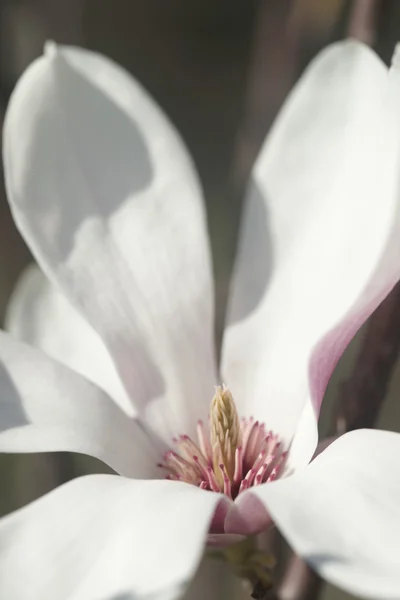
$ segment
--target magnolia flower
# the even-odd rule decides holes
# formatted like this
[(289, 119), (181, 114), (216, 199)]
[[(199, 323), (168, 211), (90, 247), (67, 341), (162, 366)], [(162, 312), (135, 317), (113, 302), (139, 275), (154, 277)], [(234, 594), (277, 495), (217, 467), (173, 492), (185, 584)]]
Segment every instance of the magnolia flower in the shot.
[(118, 474), (86, 476), (75, 480), (0, 521), (0, 597), (67, 598), (178, 597), (197, 568), (205, 543), (226, 544), (277, 525), (294, 549), (325, 578), (354, 593), (372, 598), (399, 598), (400, 499), (400, 434), (362, 430), (343, 436), (309, 464), (317, 445), (317, 417), (328, 380), (347, 343), (400, 277), (400, 207), (398, 185), (400, 162), (400, 74), (396, 60), (390, 70), (367, 47), (351, 41), (331, 46), (315, 59), (288, 99), (255, 164), (249, 183), (219, 367), (214, 353), (213, 284), (205, 214), (197, 174), (178, 134), (140, 85), (112, 61), (84, 49), (51, 46), (25, 71), (11, 98), (4, 129), (4, 162), (7, 188), (14, 219), (45, 275), (31, 269), (20, 283), (9, 309), (8, 326), (20, 342), (3, 333), (0, 338), (1, 371), (0, 450), (8, 452), (72, 451), (93, 455), (111, 466)]

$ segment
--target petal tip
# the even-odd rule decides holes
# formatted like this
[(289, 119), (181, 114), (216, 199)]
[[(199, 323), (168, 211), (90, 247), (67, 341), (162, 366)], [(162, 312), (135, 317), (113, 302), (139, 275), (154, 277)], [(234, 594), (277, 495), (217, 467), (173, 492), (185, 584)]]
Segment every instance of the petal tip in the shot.
[(397, 68), (399, 68), (400, 66), (400, 42), (398, 42), (395, 46), (391, 62), (392, 67)]
[(55, 41), (53, 40), (46, 40), (45, 44), (44, 45), (44, 51), (43, 51), (45, 56), (50, 59), (54, 59), (58, 53), (58, 47)]

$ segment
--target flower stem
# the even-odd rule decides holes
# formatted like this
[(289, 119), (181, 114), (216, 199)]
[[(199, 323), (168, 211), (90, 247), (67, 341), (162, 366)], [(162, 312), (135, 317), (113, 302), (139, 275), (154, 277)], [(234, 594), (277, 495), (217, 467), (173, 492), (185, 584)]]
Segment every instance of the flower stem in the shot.
[(249, 537), (244, 540), (236, 544), (227, 547), (219, 551), (209, 550), (207, 554), (208, 556), (217, 560), (221, 560), (230, 565), (235, 575), (241, 579), (249, 582), (253, 590), (252, 597), (256, 598), (272, 600), (276, 597), (273, 593), (274, 586), (273, 571), (276, 561), (273, 555), (266, 551), (258, 549), (255, 537)]

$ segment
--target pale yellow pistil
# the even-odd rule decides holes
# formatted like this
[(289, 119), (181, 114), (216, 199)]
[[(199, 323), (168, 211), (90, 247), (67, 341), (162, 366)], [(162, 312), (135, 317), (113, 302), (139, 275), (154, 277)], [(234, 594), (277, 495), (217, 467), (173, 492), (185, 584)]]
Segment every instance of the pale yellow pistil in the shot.
[(236, 450), (240, 444), (240, 424), (237, 409), (231, 393), (225, 386), (221, 387), (218, 386), (211, 404), (210, 411), (210, 438), (212, 450), (214, 472), (219, 485), (223, 488), (223, 472), (220, 468), (222, 464), (228, 478), (232, 481), (234, 476), (235, 468), (235, 456)]
[(197, 440), (185, 434), (173, 439), (178, 451), (168, 450), (164, 455), (164, 462), (158, 465), (166, 470), (168, 479), (186, 482), (214, 492), (221, 492), (233, 499), (249, 488), (273, 481), (282, 475), (287, 455), (278, 436), (271, 431), (266, 431), (265, 425), (252, 417), (239, 419), (238, 413), (231, 392), (225, 386), (217, 387), (210, 408), (209, 428), (200, 420), (197, 424)]

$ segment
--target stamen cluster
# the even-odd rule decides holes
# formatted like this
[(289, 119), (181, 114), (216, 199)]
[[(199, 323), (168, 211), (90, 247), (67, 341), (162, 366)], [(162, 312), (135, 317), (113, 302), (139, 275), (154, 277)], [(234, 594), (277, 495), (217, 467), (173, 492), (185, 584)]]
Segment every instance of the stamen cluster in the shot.
[(183, 481), (198, 486), (203, 489), (223, 493), (233, 499), (250, 487), (273, 481), (281, 476), (287, 454), (283, 449), (278, 436), (271, 431), (266, 431), (264, 424), (257, 421), (252, 417), (239, 419), (236, 407), (232, 396), (228, 389), (218, 387), (210, 408), (209, 429), (200, 420), (197, 424), (197, 442), (185, 434), (173, 439), (176, 449), (165, 453), (163, 462), (158, 465), (167, 471), (167, 479)]

